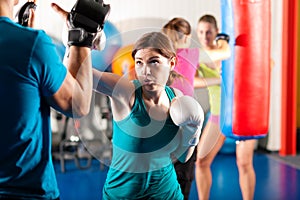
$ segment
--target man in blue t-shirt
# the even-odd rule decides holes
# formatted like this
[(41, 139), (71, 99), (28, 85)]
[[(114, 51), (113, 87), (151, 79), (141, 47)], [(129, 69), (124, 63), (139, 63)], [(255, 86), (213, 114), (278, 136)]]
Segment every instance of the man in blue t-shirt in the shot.
[[(69, 20), (69, 53), (67, 67), (63, 65), (50, 38), (44, 31), (31, 28), (34, 21), (34, 8), (31, 1), (23, 6), (29, 6), (22, 10), (25, 19), (27, 14), (26, 24), (30, 27), (25, 27), (13, 21), (13, 8), (19, 2), (15, 0), (0, 0), (0, 7), (0, 94), (1, 98), (0, 111), (0, 139), (0, 199), (59, 199), (59, 193), (51, 157), (51, 142), (50, 109), (52, 107), (62, 113), (71, 117), (80, 117), (88, 114), (90, 108), (92, 92), (92, 70), (90, 53), (94, 37), (100, 29), (86, 31), (86, 27), (75, 24), (76, 19), (72, 19), (76, 12), (76, 5), (69, 14), (55, 4), (52, 4), (53, 9), (57, 11), (65, 20)], [(79, 28), (84, 34), (80, 42), (74, 33)]]

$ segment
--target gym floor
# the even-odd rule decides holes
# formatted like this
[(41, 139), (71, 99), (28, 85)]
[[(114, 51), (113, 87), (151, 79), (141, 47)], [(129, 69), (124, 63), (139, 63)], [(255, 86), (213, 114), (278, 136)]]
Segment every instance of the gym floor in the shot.
[[(297, 156), (291, 157), (281, 157), (276, 153), (257, 152), (254, 154), (254, 164), (257, 182), (255, 192), (255, 200), (295, 200), (300, 199), (300, 170), (299, 159)], [(65, 172), (61, 172), (61, 165), (59, 160), (54, 159), (54, 163), (57, 179), (61, 194), (61, 200), (80, 200), (84, 199), (91, 200), (98, 200), (102, 199), (102, 189), (108, 168), (97, 160), (93, 159), (90, 166), (86, 169), (78, 169), (73, 159), (65, 162)], [(222, 199), (238, 200), (242, 199), (238, 181), (238, 174), (235, 159), (235, 154), (229, 153), (227, 154), (219, 153), (214, 161), (212, 166), (213, 178), (213, 182), (210, 198), (212, 200), (224, 200)], [(191, 189), (190, 200), (197, 200), (197, 192), (195, 182), (194, 182)], [(80, 161), (85, 165), (85, 159)]]

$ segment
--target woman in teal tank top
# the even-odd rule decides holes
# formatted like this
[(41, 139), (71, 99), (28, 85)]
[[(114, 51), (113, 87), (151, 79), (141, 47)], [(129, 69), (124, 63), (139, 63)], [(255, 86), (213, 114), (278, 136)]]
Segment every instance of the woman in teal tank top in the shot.
[(159, 32), (151, 32), (143, 35), (136, 43), (133, 49), (132, 55), (135, 61), (135, 71), (137, 80), (129, 81), (125, 76), (121, 77), (115, 74), (94, 70), (94, 86), (96, 91), (110, 96), (113, 118), (113, 135), (112, 139), (113, 153), (112, 160), (103, 189), (103, 199), (115, 200), (124, 199), (149, 199), (182, 200), (183, 196), (176, 175), (172, 161), (173, 155), (183, 162), (187, 161), (194, 151), (194, 147), (189, 147), (185, 149), (181, 146), (179, 127), (175, 125), (170, 117), (169, 110), (172, 99), (176, 96), (183, 96), (180, 91), (166, 86), (171, 71), (176, 64), (176, 52), (173, 48), (172, 43), (167, 36)]

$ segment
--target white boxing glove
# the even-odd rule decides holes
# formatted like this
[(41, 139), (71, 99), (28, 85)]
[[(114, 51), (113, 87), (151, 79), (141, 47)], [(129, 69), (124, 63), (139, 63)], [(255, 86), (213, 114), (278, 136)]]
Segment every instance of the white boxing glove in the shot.
[(174, 123), (175, 124), (179, 126), (182, 130), (182, 145), (185, 146), (195, 146), (198, 144), (204, 119), (204, 114), (203, 110), (201, 106), (193, 97), (189, 96), (182, 96), (180, 97), (175, 97), (172, 101), (170, 107), (170, 115)]

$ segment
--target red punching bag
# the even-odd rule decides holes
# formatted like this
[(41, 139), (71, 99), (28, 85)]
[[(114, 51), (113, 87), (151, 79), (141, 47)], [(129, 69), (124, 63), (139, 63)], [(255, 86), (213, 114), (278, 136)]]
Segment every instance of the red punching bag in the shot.
[(236, 42), (235, 47), (235, 60), (234, 83), (233, 106), (233, 133), (238, 136), (245, 139), (264, 137), (268, 133), (270, 85), (270, 15), (270, 0), (233, 0), (234, 17)]

